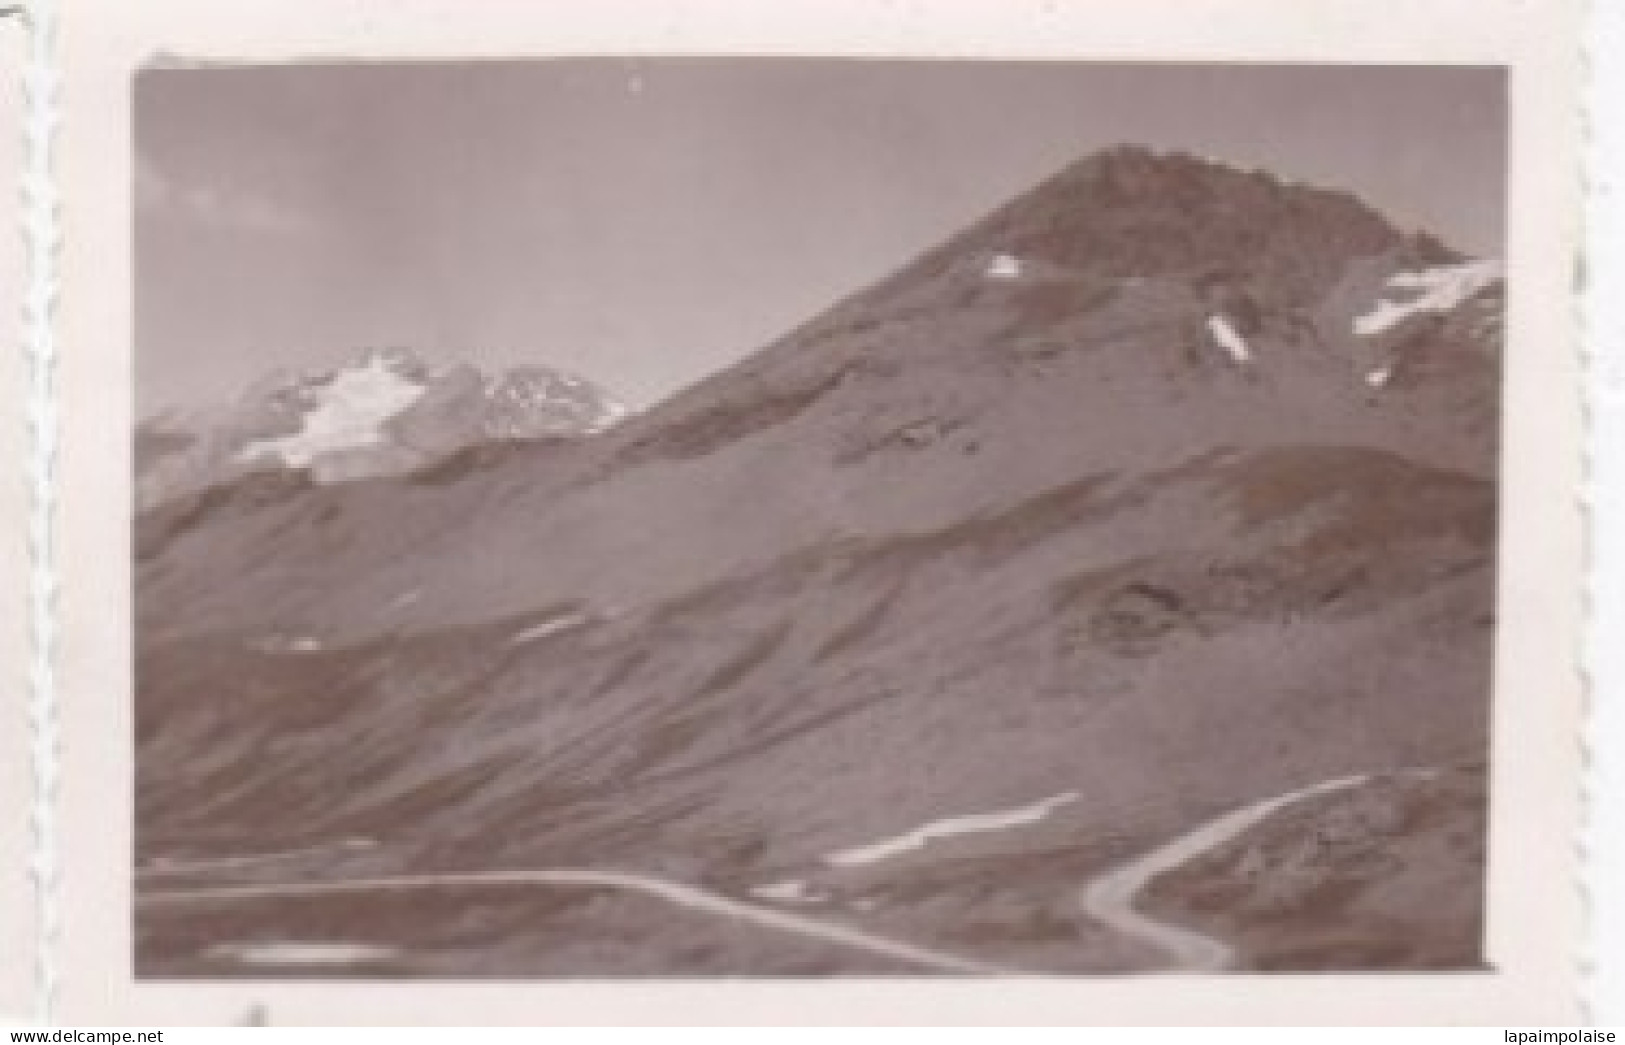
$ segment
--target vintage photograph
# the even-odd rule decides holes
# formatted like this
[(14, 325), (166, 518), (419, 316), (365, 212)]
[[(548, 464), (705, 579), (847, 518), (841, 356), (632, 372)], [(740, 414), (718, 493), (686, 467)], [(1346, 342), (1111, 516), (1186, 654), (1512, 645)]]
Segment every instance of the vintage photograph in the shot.
[(632, 56), (519, 60), (148, 63), (132, 84), (133, 278), (133, 973), (139, 980), (1055, 976), (1161, 973), (1456, 972), (1484, 970), (1507, 257), (1508, 75), (1498, 66)]

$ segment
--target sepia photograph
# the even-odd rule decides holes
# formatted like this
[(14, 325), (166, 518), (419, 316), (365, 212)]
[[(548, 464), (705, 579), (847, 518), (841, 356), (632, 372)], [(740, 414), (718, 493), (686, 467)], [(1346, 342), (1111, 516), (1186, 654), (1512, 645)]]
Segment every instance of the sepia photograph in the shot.
[(158, 59), (133, 86), (134, 974), (147, 979), (794, 977), (1482, 970), (1505, 276), (1507, 74), (1494, 67), (632, 57), (228, 66)]

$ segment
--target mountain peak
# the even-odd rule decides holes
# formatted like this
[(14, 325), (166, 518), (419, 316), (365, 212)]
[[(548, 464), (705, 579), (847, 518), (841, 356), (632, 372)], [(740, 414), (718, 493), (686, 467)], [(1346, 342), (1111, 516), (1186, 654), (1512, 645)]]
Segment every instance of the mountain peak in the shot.
[(1161, 152), (1139, 145), (1119, 145), (1082, 157), (1003, 206), (923, 260), (925, 271), (968, 252), (986, 259), (1015, 258), (1037, 271), (1101, 280), (1168, 278), (1188, 283), (1240, 288), (1266, 308), (1281, 311), (1299, 310), (1324, 295), (1353, 261), (1387, 255), (1403, 267), (1424, 268), (1466, 260), (1429, 235), (1402, 231), (1352, 193), (1287, 181), (1263, 171), (1250, 171), (1185, 152)]
[(394, 346), (361, 348), (330, 369), (300, 372), (274, 371), (253, 384), (230, 406), (185, 414), (174, 412), (145, 422), (138, 465), (142, 504), (154, 504), (176, 494), (270, 467), (308, 471), (319, 483), (408, 472), (482, 442), (586, 435), (604, 430), (626, 415), (626, 408), (597, 385), (581, 377), (538, 364), (525, 364), (488, 377), (470, 365), (438, 369), (410, 349)]
[(248, 463), (270, 458), (295, 468), (306, 468), (325, 455), (385, 443), (385, 423), (412, 407), (425, 394), (427, 369), (411, 357), (388, 351), (367, 351), (355, 362), (337, 369), (311, 383), (302, 383), (294, 389), (301, 398), (295, 429), (251, 441), (238, 450), (238, 460)]
[[(1187, 154), (1124, 146), (1083, 157), (869, 287), (859, 290), (752, 357), (686, 390), (626, 429), (625, 460), (692, 456), (792, 423), (841, 431), (834, 459), (853, 462), (943, 443), (988, 460), (1001, 445), (1028, 448), (1066, 437), (1065, 417), (1082, 402), (1103, 427), (1105, 414), (1122, 415), (1119, 441), (1150, 446), (1166, 433), (1138, 431), (1139, 419), (1175, 401), (1233, 439), (1258, 424), (1260, 408), (1312, 417), (1334, 415), (1351, 430), (1426, 429), (1437, 459), (1477, 466), (1492, 435), (1499, 343), (1496, 265), (1469, 261), (1428, 235), (1403, 231), (1351, 193), (1299, 184)], [(1032, 399), (1024, 412), (995, 407), (1019, 396)], [(980, 417), (994, 413), (1008, 432), (981, 427)], [(1026, 430), (1027, 418), (1052, 418), (1050, 428)]]

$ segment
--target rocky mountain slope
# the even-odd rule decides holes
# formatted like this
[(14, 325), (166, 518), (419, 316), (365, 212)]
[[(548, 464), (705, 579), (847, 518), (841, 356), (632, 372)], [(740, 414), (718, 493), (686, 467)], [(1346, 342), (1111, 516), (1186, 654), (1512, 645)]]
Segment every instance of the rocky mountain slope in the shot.
[[(1087, 158), (731, 369), (584, 439), (506, 439), (345, 482), (299, 463), (283, 434), (283, 463), (165, 499), (137, 517), (138, 857), (161, 885), (176, 860), (257, 878), (579, 865), (663, 877), (1019, 967), (1056, 971), (1138, 969), (1154, 959), (1085, 918), (1075, 896), (1086, 878), (1224, 809), (1343, 774), (1483, 763), (1489, 698), (1501, 285), (1497, 268), (1395, 228), (1351, 196), (1128, 147)], [(872, 972), (870, 959), (716, 941), (687, 914), (626, 919), (623, 900), (581, 889), (534, 922), (510, 917), (537, 897), (454, 893), (344, 923), (395, 954), (367, 973)], [(1274, 948), (1320, 964), (1472, 964), (1478, 906), (1452, 867), (1432, 888), (1457, 890), (1449, 947), (1432, 927), (1359, 953)], [(219, 975), (220, 919), (164, 909), (139, 920), (138, 959), (148, 971)], [(234, 909), (228, 932), (247, 938), (287, 931), (285, 903)], [(289, 862), (210, 864), (254, 853), (315, 853)]]

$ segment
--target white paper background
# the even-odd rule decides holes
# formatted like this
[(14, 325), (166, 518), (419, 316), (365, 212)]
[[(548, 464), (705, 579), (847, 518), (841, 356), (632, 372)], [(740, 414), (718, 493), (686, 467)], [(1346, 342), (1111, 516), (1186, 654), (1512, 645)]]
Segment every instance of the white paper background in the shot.
[(1592, 702), (1590, 817), (1586, 839), (1589, 861), (1591, 956), (1596, 968), (1587, 989), (1596, 1024), (1625, 1026), (1625, 104), (1625, 4), (1599, 0), (1593, 6), (1590, 42), (1590, 206), (1588, 211), (1586, 337), (1591, 360), (1592, 573), (1593, 627), (1590, 635)]
[(27, 658), (27, 584), (25, 435), (26, 369), (22, 312), (26, 272), (19, 179), (24, 158), (23, 121), (25, 104), (22, 72), (26, 53), (26, 26), (15, 16), (0, 20), (0, 347), (0, 517), (0, 1014), (23, 1013), (31, 1006), (31, 954), (34, 935), (34, 894), (28, 879), (29, 813), (32, 802), (32, 764), (29, 756)]

